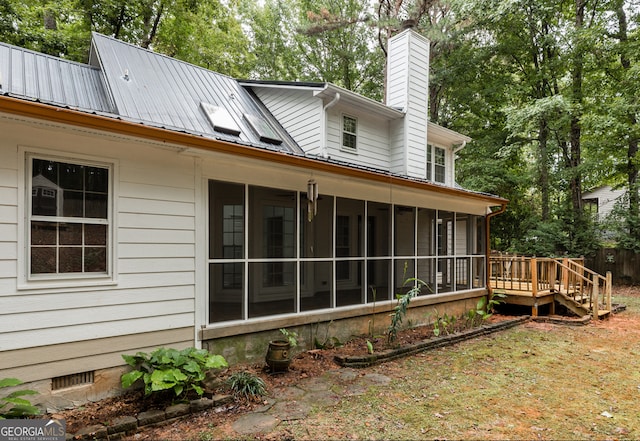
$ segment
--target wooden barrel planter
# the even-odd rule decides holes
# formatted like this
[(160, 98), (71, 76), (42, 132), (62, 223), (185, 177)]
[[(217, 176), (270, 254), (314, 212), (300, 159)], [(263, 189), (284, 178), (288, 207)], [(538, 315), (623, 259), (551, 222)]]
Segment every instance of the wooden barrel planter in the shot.
[(266, 362), (272, 372), (282, 372), (287, 371), (291, 362), (290, 343), (288, 340), (274, 340), (269, 342), (269, 345), (266, 357)]

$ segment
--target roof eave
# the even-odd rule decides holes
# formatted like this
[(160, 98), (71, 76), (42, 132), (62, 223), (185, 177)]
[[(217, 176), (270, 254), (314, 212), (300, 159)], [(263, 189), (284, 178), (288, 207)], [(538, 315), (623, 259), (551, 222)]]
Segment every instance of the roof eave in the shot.
[(146, 139), (152, 141), (193, 148), (230, 154), (238, 156), (274, 162), (282, 164), (349, 176), (373, 181), (436, 192), (442, 194), (471, 199), (491, 206), (507, 204), (508, 200), (497, 196), (435, 185), (428, 182), (414, 180), (408, 177), (393, 176), (382, 172), (359, 169), (280, 151), (268, 150), (199, 136), (125, 121), (116, 118), (38, 103), (0, 95), (0, 111), (25, 117), (39, 119), (86, 128)]

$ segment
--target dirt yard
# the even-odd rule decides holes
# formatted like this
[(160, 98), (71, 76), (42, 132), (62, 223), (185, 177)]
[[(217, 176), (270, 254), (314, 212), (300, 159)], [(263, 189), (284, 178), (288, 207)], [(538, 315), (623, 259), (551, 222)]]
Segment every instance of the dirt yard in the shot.
[[(252, 439), (407, 439), (423, 438), (458, 439), (563, 439), (640, 438), (639, 404), (640, 400), (640, 287), (615, 289), (613, 302), (625, 304), (628, 309), (604, 321), (591, 323), (585, 326), (571, 326), (531, 322), (506, 331), (366, 369), (393, 377), (390, 385), (371, 388), (364, 396), (344, 398), (337, 406), (315, 410), (306, 420), (284, 422), (272, 433), (257, 435)], [(174, 439), (179, 440), (235, 439), (239, 437), (231, 428), (234, 420), (262, 404), (238, 400), (224, 408), (208, 411), (160, 427), (142, 430), (130, 440)], [(297, 356), (287, 374), (270, 375), (262, 364), (235, 367), (223, 375), (242, 369), (250, 371), (264, 379), (270, 391), (340, 367), (332, 361), (337, 353), (362, 353), (366, 347), (366, 340), (356, 340), (346, 347), (302, 352)], [(72, 432), (81, 426), (105, 422), (122, 415), (130, 415), (162, 404), (143, 399), (138, 393), (89, 404), (79, 409), (58, 414), (67, 420), (68, 431)], [(415, 340), (434, 334), (432, 327), (403, 334), (401, 338)]]

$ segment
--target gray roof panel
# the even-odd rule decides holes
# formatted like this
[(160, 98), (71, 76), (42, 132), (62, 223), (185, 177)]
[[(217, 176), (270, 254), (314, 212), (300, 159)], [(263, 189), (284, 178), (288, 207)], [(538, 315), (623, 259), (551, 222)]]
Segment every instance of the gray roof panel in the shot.
[[(91, 63), (98, 63), (103, 71), (118, 114), (124, 119), (143, 122), (156, 126), (244, 144), (273, 149), (273, 144), (264, 141), (243, 116), (246, 112), (260, 117), (277, 131), (279, 124), (268, 111), (257, 103), (255, 97), (234, 79), (212, 71), (131, 45), (109, 37), (93, 33)], [(239, 136), (215, 130), (201, 106), (203, 102), (226, 110), (240, 130)], [(300, 154), (300, 149), (290, 136), (286, 136), (276, 150)]]
[(113, 112), (113, 107), (109, 99), (103, 84), (101, 72), (93, 67), (54, 57), (6, 44), (0, 42), (0, 93), (81, 110), (86, 110), (102, 112)]

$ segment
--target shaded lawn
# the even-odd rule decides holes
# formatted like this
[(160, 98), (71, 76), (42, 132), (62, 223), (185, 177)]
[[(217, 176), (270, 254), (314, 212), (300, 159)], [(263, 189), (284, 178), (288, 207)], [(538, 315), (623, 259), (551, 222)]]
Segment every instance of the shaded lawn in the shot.
[(364, 396), (346, 397), (334, 408), (317, 409), (308, 419), (282, 423), (269, 439), (543, 439), (640, 439), (640, 290), (619, 290), (613, 302), (627, 304), (627, 310), (606, 321), (575, 327), (533, 322), (496, 334), (378, 366), (368, 371), (382, 373), (393, 378), (390, 385), (370, 389)]

